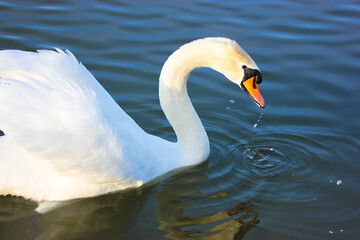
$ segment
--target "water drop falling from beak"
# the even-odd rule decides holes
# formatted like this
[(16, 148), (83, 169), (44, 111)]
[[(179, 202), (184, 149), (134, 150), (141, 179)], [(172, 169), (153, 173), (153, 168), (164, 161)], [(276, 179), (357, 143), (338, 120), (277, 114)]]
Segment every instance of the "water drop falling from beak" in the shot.
[(262, 127), (262, 126), (260, 122), (263, 115), (263, 113), (262, 111), (257, 121), (253, 126), (254, 128), (258, 127)]

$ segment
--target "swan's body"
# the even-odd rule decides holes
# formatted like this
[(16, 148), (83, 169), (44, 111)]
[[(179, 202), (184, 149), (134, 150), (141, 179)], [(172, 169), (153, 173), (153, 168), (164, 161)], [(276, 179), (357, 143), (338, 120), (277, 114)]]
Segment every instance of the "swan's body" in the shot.
[[(98, 195), (127, 188), (140, 186), (170, 171), (199, 163), (207, 159), (209, 152), (209, 141), (203, 126), (194, 109), (187, 94), (186, 83), (189, 73), (196, 67), (210, 67), (222, 73), (232, 81), (240, 85), (244, 82), (244, 75), (243, 65), (258, 72), (256, 64), (234, 41), (222, 38), (208, 38), (195, 41), (182, 47), (169, 57), (161, 72), (159, 92), (161, 105), (179, 140), (175, 144), (146, 133), (124, 112), (84, 66), (78, 62), (70, 52), (43, 50), (36, 53), (13, 50), (0, 51), (0, 195), (12, 194), (37, 201), (60, 201)], [(263, 107), (264, 103), (255, 96), (255, 100)]]

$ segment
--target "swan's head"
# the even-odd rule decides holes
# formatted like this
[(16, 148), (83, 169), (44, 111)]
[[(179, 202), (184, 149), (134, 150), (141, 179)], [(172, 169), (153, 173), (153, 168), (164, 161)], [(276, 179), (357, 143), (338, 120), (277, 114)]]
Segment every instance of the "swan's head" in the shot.
[(241, 89), (247, 93), (250, 97), (262, 110), (265, 106), (265, 102), (263, 98), (260, 93), (258, 85), (262, 82), (262, 76), (260, 71), (258, 67), (251, 57), (234, 41), (229, 40), (225, 39), (225, 42), (232, 47), (228, 47), (226, 51), (229, 61), (231, 68), (226, 70), (231, 72), (227, 77), (232, 81), (241, 87)]
[(257, 69), (249, 68), (245, 65), (242, 66), (242, 67), (244, 71), (243, 77), (241, 83), (240, 81), (240, 86), (251, 98), (259, 107), (263, 109), (265, 106), (265, 102), (263, 98), (260, 93), (258, 86), (262, 81), (262, 77), (260, 71)]
[(225, 38), (206, 38), (205, 40), (210, 42), (215, 45), (213, 47), (216, 49), (217, 59), (214, 63), (213, 68), (218, 71), (224, 74), (227, 78), (241, 87), (259, 107), (263, 109), (265, 106), (265, 102), (263, 98), (260, 93), (258, 86), (262, 81), (262, 76), (260, 71), (257, 65), (252, 59), (235, 41)]
[(221, 73), (231, 81), (240, 86), (260, 108), (265, 108), (265, 102), (260, 93), (258, 86), (262, 81), (261, 73), (258, 67), (249, 55), (233, 40), (226, 38), (219, 37), (215, 38), (211, 37), (196, 40), (184, 45), (172, 54), (166, 62), (161, 73), (160, 78), (161, 86), (165, 86), (168, 88), (179, 90), (180, 89), (185, 89), (186, 81), (189, 74), (193, 69), (200, 67), (209, 67)]

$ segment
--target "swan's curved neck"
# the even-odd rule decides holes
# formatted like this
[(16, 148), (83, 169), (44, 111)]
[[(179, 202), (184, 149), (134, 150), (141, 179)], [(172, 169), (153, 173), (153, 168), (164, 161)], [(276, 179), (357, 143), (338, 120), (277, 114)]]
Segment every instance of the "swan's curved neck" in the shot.
[(199, 63), (197, 62), (189, 56), (175, 52), (167, 61), (164, 65), (160, 77), (159, 92), (160, 104), (168, 120), (172, 126), (176, 134), (179, 145), (183, 153), (186, 153), (186, 158), (196, 158), (197, 161), (203, 161), (209, 156), (209, 141), (206, 132), (193, 106), (187, 93), (186, 83), (189, 75), (192, 70), (197, 67), (200, 67)]
[[(164, 65), (160, 77), (159, 94), (161, 106), (166, 116), (173, 128), (176, 134), (178, 140), (178, 144), (185, 153), (187, 157), (193, 158), (193, 161), (203, 161), (209, 156), (209, 140), (204, 128), (191, 102), (187, 93), (186, 83), (190, 72), (196, 68), (203, 67), (209, 67), (226, 75), (227, 73), (238, 74), (232, 69), (228, 69), (232, 64), (224, 56), (224, 49), (220, 49), (212, 44), (208, 44), (204, 41), (196, 41), (185, 45), (173, 53), (168, 59)], [(237, 78), (237, 76), (226, 76), (229, 78)]]

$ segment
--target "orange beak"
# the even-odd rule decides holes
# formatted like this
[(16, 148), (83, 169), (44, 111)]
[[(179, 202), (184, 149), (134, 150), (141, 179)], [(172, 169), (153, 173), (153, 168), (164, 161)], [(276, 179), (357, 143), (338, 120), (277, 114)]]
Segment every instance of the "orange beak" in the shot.
[(252, 99), (260, 108), (264, 109), (265, 105), (265, 102), (262, 96), (261, 95), (256, 82), (254, 82), (254, 77), (252, 77), (246, 80), (241, 83), (242, 87), (243, 90), (249, 94), (249, 95)]

